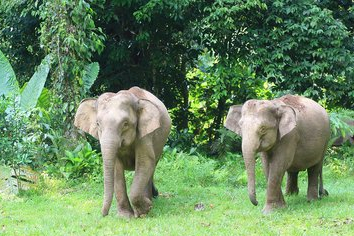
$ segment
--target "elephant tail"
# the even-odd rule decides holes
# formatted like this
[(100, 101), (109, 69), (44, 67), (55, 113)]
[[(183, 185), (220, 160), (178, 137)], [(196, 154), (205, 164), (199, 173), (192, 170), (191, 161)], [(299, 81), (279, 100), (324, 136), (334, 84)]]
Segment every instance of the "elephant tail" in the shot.
[(152, 181), (152, 194), (153, 198), (157, 198), (159, 194), (158, 190)]
[(321, 197), (328, 196), (329, 194), (327, 190), (325, 188), (324, 190), (323, 183), (323, 178), (322, 171), (323, 173), (322, 168), (322, 166), (319, 174), (319, 196)]

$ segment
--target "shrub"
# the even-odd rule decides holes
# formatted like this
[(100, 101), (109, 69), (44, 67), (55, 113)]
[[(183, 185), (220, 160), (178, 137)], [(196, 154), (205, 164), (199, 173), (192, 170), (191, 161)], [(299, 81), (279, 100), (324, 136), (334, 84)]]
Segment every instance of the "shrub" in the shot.
[(331, 135), (330, 146), (332, 145), (334, 141), (340, 137), (344, 138), (347, 136), (353, 136), (354, 132), (354, 127), (348, 124), (347, 122), (349, 121), (353, 121), (354, 119), (354, 111), (349, 110), (345, 109), (341, 109), (332, 112), (328, 115), (330, 116), (331, 130)]
[(229, 130), (225, 128), (222, 128), (217, 131), (219, 134), (219, 138), (212, 142), (211, 147), (211, 154), (216, 155), (219, 157), (225, 156), (228, 152), (232, 152), (234, 153), (236, 152), (241, 153), (241, 145), (242, 141), (241, 140), (241, 136), (240, 136)]
[(0, 112), (2, 115), (0, 118), (0, 156), (2, 164), (10, 166), (13, 170), (17, 180), (17, 185), (20, 190), (21, 188), (21, 183), (19, 180), (21, 176), (21, 170), (24, 166), (28, 165), (33, 167), (36, 166), (36, 159), (42, 143), (41, 128), (36, 117), (39, 113), (38, 109), (30, 109), (24, 110), (20, 108), (18, 100), (0, 98)]
[(100, 154), (93, 150), (90, 144), (86, 141), (78, 140), (78, 145), (72, 150), (65, 150), (65, 156), (61, 157), (56, 163), (48, 164), (47, 172), (52, 175), (60, 177), (64, 177), (66, 179), (78, 179), (83, 177), (88, 178), (95, 180), (102, 180), (102, 159)]
[(194, 147), (196, 147), (196, 145), (194, 141), (194, 135), (187, 129), (185, 129), (181, 131), (177, 130), (176, 127), (173, 126), (167, 142), (167, 145), (172, 148), (176, 148), (181, 151), (185, 151), (189, 150)]
[(339, 177), (347, 175), (354, 175), (354, 149), (351, 145), (347, 144), (342, 145), (344, 146), (338, 147), (334, 147), (328, 150), (328, 153), (324, 163), (325, 167), (329, 169), (331, 173)]

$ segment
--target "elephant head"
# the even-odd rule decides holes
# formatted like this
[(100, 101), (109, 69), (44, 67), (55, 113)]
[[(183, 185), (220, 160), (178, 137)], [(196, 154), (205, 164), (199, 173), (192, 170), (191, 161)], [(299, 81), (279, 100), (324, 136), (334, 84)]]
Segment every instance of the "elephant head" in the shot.
[[(147, 91), (135, 87), (129, 90), (123, 90), (117, 93), (104, 93), (96, 99), (86, 99), (81, 102), (76, 113), (74, 125), (80, 129), (88, 133), (100, 141), (103, 158), (104, 170), (104, 201), (102, 214), (106, 216), (111, 205), (114, 189), (114, 173), (115, 157), (133, 150), (135, 141), (143, 138), (161, 126), (160, 121), (160, 117), (161, 111), (156, 103)], [(129, 160), (125, 162), (124, 169), (134, 169), (134, 160)]]
[(296, 127), (296, 113), (294, 109), (279, 100), (267, 101), (269, 100), (249, 100), (243, 105), (239, 105), (231, 106), (228, 113), (225, 124), (225, 127), (242, 136), (242, 151), (248, 178), (248, 186), (249, 198), (254, 205), (257, 205), (255, 186), (255, 155), (259, 152), (265, 152), (271, 150), (277, 142)]

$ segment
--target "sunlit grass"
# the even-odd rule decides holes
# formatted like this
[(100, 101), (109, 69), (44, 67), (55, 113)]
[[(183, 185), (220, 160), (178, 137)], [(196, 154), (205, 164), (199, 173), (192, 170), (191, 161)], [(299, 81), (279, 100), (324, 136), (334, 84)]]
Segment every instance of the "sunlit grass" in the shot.
[[(159, 164), (155, 180), (160, 192), (160, 197), (154, 201), (153, 208), (146, 218), (128, 220), (117, 218), (115, 204), (111, 208), (110, 214), (104, 218), (100, 216), (103, 188), (101, 183), (84, 183), (74, 184), (46, 178), (44, 182), (35, 190), (13, 197), (0, 196), (0, 235), (354, 235), (354, 177), (351, 172), (340, 176), (333, 174), (330, 168), (325, 167), (325, 186), (331, 195), (318, 201), (307, 203), (306, 198), (306, 192), (307, 182), (305, 173), (300, 176), (300, 192), (298, 196), (286, 196), (287, 208), (278, 211), (265, 217), (261, 212), (265, 198), (265, 190), (261, 180), (257, 187), (257, 195), (260, 204), (255, 207), (249, 202), (246, 186), (240, 182), (230, 180), (229, 169), (225, 168), (226, 173), (215, 173), (216, 163), (202, 157), (198, 161), (187, 155), (182, 154), (178, 157), (165, 157)], [(235, 170), (234, 175), (242, 175), (243, 170), (241, 167)], [(183, 167), (190, 164), (198, 165), (193, 173), (191, 166)], [(201, 210), (194, 209), (197, 203), (201, 206)], [(219, 177), (213, 178), (214, 174)]]

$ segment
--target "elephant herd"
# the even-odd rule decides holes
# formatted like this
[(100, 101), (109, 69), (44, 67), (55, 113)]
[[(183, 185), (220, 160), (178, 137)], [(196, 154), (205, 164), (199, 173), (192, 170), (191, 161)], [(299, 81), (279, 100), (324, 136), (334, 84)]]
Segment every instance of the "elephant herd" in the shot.
[[(81, 102), (76, 112), (74, 125), (99, 140), (103, 157), (104, 181), (104, 197), (102, 211), (103, 217), (108, 214), (114, 195), (117, 201), (118, 215), (122, 217), (139, 217), (148, 213), (152, 206), (152, 198), (158, 196), (158, 192), (154, 184), (153, 178), (154, 172), (168, 137), (171, 127), (171, 119), (165, 106), (159, 99), (149, 92), (138, 87), (133, 87), (128, 90), (122, 90), (117, 93), (104, 93), (96, 99), (86, 99)], [(242, 150), (248, 178), (248, 193), (252, 204), (257, 205), (255, 186), (255, 155), (260, 152), (264, 172), (267, 182), (266, 202), (262, 213), (266, 214), (285, 206), (285, 202), (281, 188), (283, 176), (287, 173), (286, 194), (297, 194), (299, 190), (297, 180), (299, 171), (308, 170), (308, 179), (307, 200), (314, 200), (329, 193), (323, 188), (322, 169), (324, 156), (330, 136), (329, 118), (324, 108), (314, 101), (304, 97), (291, 95), (287, 95), (273, 100), (249, 100), (242, 105), (231, 106), (226, 119), (225, 127), (242, 136)], [(124, 170), (135, 170), (129, 197), (127, 194)]]

